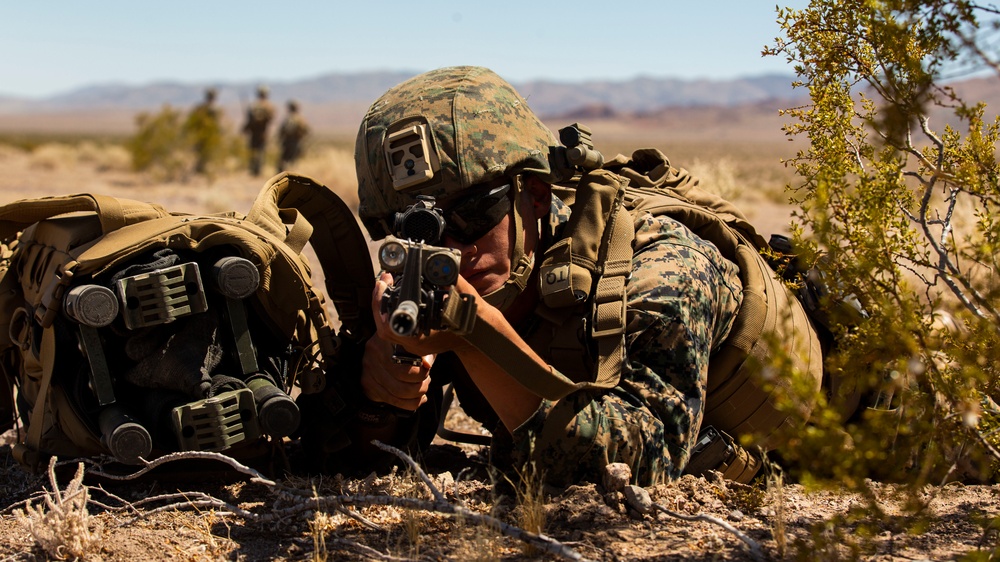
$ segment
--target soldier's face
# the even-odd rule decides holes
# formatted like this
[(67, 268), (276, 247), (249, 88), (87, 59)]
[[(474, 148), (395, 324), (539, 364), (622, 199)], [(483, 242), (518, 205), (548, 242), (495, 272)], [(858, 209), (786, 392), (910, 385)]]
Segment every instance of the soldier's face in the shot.
[[(444, 244), (449, 247), (459, 249), (462, 254), (460, 273), (477, 291), (481, 295), (486, 295), (502, 287), (510, 276), (512, 265), (512, 255), (515, 242), (514, 222), (511, 209), (503, 219), (485, 234), (472, 243), (463, 243), (445, 233)], [(521, 214), (525, 219), (522, 226), (525, 256), (532, 256), (539, 241), (539, 219), (547, 214), (551, 193), (545, 184), (545, 192), (542, 197), (529, 188), (522, 192), (519, 202)]]

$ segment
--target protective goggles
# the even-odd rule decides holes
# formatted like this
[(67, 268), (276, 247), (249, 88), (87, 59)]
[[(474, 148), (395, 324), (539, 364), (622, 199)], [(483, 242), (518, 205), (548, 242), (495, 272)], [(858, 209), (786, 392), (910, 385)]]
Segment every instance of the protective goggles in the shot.
[(444, 233), (463, 244), (471, 244), (482, 237), (499, 224), (511, 209), (511, 199), (509, 195), (511, 184), (505, 184), (500, 186), (490, 187), (474, 188), (467, 194), (447, 206), (443, 211), (445, 222), (445, 228)]

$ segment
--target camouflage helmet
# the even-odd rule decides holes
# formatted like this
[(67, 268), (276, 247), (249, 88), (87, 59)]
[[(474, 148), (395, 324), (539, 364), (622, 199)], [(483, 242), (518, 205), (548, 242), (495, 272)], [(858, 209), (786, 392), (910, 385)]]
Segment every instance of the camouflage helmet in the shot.
[[(430, 195), (441, 201), (474, 186), (526, 172), (548, 177), (550, 173), (549, 150), (556, 142), (551, 132), (537, 117), (511, 85), (486, 67), (460, 66), (439, 69), (416, 76), (392, 88), (371, 105), (361, 124), (356, 144), (355, 159), (359, 184), (359, 215), (374, 239), (387, 235), (394, 215), (415, 202), (418, 195)], [(414, 164), (410, 157), (416, 153), (415, 167), (405, 167)]]

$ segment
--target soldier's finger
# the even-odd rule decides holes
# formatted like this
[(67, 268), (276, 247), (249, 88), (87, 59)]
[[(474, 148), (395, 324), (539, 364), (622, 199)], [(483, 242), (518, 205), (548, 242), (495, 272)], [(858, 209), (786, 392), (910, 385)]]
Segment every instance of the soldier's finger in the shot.
[(384, 378), (370, 377), (364, 377), (361, 381), (362, 389), (366, 396), (373, 400), (389, 404), (407, 410), (415, 410), (427, 400), (426, 393), (429, 386), (429, 378), (428, 384), (416, 383), (404, 383), (391, 377)]
[(421, 385), (429, 382), (429, 376), (428, 369), (423, 366), (401, 365), (396, 365), (397, 368), (391, 369), (390, 374), (393, 378), (404, 384), (414, 384)]

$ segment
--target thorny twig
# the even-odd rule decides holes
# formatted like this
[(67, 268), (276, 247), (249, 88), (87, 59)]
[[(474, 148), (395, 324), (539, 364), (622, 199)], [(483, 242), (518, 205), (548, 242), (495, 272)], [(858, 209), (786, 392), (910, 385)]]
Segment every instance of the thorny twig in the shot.
[(704, 514), (699, 514), (691, 516), (677, 513), (660, 504), (652, 502), (648, 493), (644, 488), (633, 485), (625, 486), (625, 497), (629, 506), (641, 513), (647, 514), (655, 510), (661, 511), (667, 515), (686, 521), (703, 521), (712, 523), (721, 527), (734, 535), (747, 545), (752, 559), (761, 561), (765, 559), (758, 543), (742, 532), (726, 522), (716, 517)]
[(121, 509), (134, 509), (138, 506), (167, 501), (171, 503), (142, 511), (143, 516), (164, 511), (197, 508), (214, 508), (255, 523), (271, 523), (295, 517), (308, 517), (316, 509), (331, 509), (353, 517), (369, 527), (379, 528), (351, 510), (347, 506), (368, 506), (381, 505), (435, 512), (459, 517), (477, 524), (493, 528), (505, 535), (529, 544), (539, 550), (567, 560), (580, 561), (588, 560), (582, 555), (551, 537), (526, 531), (488, 515), (477, 513), (461, 505), (450, 503), (423, 469), (407, 453), (374, 440), (376, 446), (395, 455), (408, 464), (428, 488), (435, 500), (430, 501), (413, 498), (404, 498), (387, 495), (341, 495), (319, 496), (275, 482), (253, 469), (222, 453), (189, 451), (169, 454), (146, 463), (143, 468), (129, 475), (110, 474), (99, 470), (91, 471), (92, 475), (118, 481), (133, 480), (164, 464), (181, 460), (208, 459), (224, 462), (241, 474), (249, 476), (251, 482), (261, 484), (289, 503), (288, 507), (262, 514), (250, 511), (201, 492), (182, 494), (164, 494), (125, 504)]
[[(441, 513), (458, 515), (479, 524), (497, 529), (503, 534), (530, 544), (538, 550), (570, 560), (586, 560), (583, 556), (559, 542), (545, 535), (532, 533), (505, 523), (493, 517), (472, 511), (463, 506), (449, 503), (445, 501), (443, 496), (423, 470), (405, 453), (395, 448), (377, 441), (372, 441), (376, 446), (405, 460), (417, 471), (420, 477), (431, 490), (433, 495), (442, 499), (431, 502), (409, 498), (396, 498), (388, 496), (379, 496), (356, 499), (367, 502), (381, 502), (390, 499), (412, 504), (415, 508), (441, 512)], [(400, 506), (397, 502), (387, 502), (384, 504)], [(346, 500), (352, 498), (342, 498)]]

